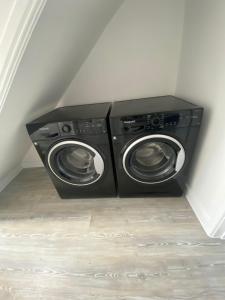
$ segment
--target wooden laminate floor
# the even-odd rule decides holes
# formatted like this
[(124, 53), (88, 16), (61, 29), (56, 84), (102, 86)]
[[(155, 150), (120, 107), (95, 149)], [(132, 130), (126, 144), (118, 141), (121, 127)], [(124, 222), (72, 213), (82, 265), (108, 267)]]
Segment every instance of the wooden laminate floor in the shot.
[(0, 300), (14, 299), (79, 300), (145, 300), (149, 299), (154, 300), (179, 299), (186, 300), (225, 300), (225, 241), (211, 239), (206, 236), (186, 200), (182, 198), (146, 198), (61, 200), (57, 195), (44, 169), (24, 169), (19, 176), (0, 194)]

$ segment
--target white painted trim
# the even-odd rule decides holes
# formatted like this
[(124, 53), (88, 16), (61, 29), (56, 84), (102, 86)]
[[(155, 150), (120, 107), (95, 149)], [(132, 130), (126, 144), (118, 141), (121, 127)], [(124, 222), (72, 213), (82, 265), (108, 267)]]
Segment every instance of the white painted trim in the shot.
[(3, 64), (0, 68), (0, 113), (2, 110), (5, 102), (17, 70), (30, 38), (40, 16), (46, 4), (47, 0), (29, 0), (23, 1), (19, 0), (15, 0), (11, 9), (2, 35), (0, 38), (0, 45), (1, 59), (3, 60)]
[(219, 221), (215, 227), (212, 232), (212, 235), (217, 238), (224, 239), (225, 241), (225, 214), (224, 214)]
[(215, 226), (210, 217), (206, 211), (204, 207), (200, 202), (198, 198), (197, 200), (194, 195), (191, 193), (191, 189), (187, 184), (186, 187), (186, 198), (188, 201), (196, 216), (203, 228), (206, 234), (211, 238), (216, 238), (225, 239), (225, 215), (217, 224), (217, 226)]
[(0, 180), (0, 192), (17, 176), (21, 171), (22, 170), (22, 166), (20, 165), (18, 166), (9, 172), (5, 177)]
[(221, 227), (222, 228), (222, 232), (223, 232), (221, 235), (221, 239), (225, 240), (225, 219), (224, 222)]
[(44, 166), (41, 160), (39, 161), (36, 160), (32, 161), (25, 161), (25, 159), (22, 163), (22, 168), (33, 168), (44, 167)]

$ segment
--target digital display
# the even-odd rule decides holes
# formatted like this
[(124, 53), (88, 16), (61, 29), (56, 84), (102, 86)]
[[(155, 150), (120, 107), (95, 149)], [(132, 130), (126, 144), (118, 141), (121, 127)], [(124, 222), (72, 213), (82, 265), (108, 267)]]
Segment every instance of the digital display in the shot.
[(179, 114), (173, 114), (169, 115), (165, 115), (164, 118), (164, 124), (166, 123), (175, 124), (173, 123), (177, 124), (179, 121)]
[(91, 121), (84, 120), (86, 121), (79, 121), (78, 124), (78, 128), (82, 129), (85, 128), (91, 127), (91, 123), (92, 125)]

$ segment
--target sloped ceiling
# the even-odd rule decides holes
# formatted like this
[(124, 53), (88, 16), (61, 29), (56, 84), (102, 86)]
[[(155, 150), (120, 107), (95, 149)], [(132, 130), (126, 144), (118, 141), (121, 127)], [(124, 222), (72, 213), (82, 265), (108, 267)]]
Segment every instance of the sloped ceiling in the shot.
[(25, 123), (55, 106), (92, 48), (108, 22), (121, 4), (123, 0), (104, 1), (106, 0), (48, 0), (47, 4), (33, 33), (17, 73), (0, 117), (0, 180), (3, 178), (20, 163), (30, 144), (25, 128)]

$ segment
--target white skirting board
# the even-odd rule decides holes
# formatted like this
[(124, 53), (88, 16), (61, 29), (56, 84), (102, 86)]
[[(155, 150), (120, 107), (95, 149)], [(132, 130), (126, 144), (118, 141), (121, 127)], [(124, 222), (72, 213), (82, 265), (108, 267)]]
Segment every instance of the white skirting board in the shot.
[(195, 214), (202, 226), (207, 235), (211, 238), (214, 238), (225, 239), (225, 215), (218, 221), (216, 223), (217, 225), (215, 226), (215, 222), (212, 223), (212, 221), (205, 209), (196, 198), (191, 191), (188, 185), (186, 185), (186, 198), (188, 201)]
[(21, 172), (22, 168), (22, 166), (20, 165), (18, 166), (9, 172), (5, 177), (0, 180), (0, 192), (3, 191), (3, 190), (17, 175)]
[(33, 168), (42, 167), (44, 166), (41, 160), (37, 160), (29, 161), (25, 160), (27, 161), (23, 161), (22, 164), (22, 168)]
[(218, 224), (215, 228), (213, 232), (213, 234), (214, 236), (219, 238), (225, 240), (225, 215), (223, 215), (223, 216), (218, 223)]

